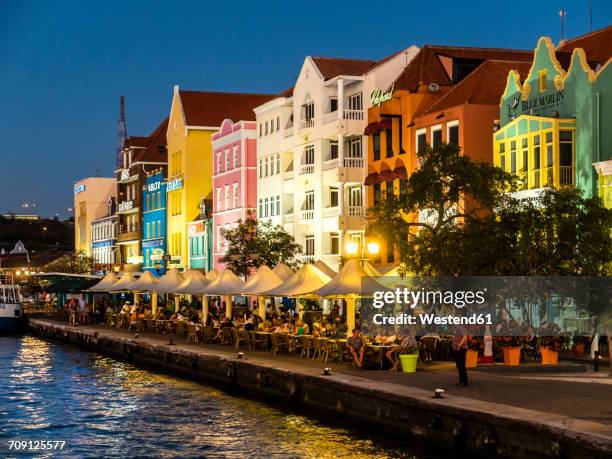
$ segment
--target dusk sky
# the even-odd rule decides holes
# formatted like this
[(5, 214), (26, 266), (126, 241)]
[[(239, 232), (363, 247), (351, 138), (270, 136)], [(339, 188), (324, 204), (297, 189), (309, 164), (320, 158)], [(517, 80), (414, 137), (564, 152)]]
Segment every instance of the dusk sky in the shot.
[[(128, 135), (148, 135), (169, 112), (173, 85), (178, 84), (184, 89), (249, 92), (278, 92), (293, 85), (305, 55), (377, 59), (410, 45), (439, 44), (533, 49), (539, 36), (548, 35), (557, 43), (560, 38), (559, 8), (567, 11), (565, 34), (569, 37), (589, 32), (588, 0), (564, 0), (533, 2), (458, 1), (416, 2), (276, 2), (161, 2), (111, 1), (95, 2), (72, 1), (11, 1), (0, 1), (0, 126), (2, 169), (0, 212), (26, 212), (22, 203), (35, 203), (39, 214), (65, 218), (72, 203), (72, 182), (95, 174), (98, 167), (102, 176), (111, 176), (114, 164), (119, 95), (125, 95)], [(593, 0), (594, 30), (612, 23), (611, 0)]]

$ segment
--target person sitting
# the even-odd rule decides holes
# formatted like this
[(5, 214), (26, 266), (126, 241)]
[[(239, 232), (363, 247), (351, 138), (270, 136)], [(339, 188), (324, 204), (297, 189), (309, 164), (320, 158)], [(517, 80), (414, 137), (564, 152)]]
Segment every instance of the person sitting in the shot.
[(363, 339), (360, 335), (359, 329), (352, 329), (352, 335), (347, 339), (346, 346), (351, 354), (357, 367), (362, 369), (365, 349), (365, 344)]
[[(391, 362), (392, 366), (391, 371), (395, 371), (397, 370), (395, 358), (395, 354), (404, 353), (408, 353), (416, 349), (417, 345), (415, 337), (411, 335), (403, 336), (400, 335), (398, 338), (400, 343), (394, 346), (390, 350), (386, 352), (385, 357)], [(393, 336), (395, 341), (396, 336)]]
[(246, 314), (246, 318), (244, 324), (244, 330), (247, 331), (253, 331), (255, 326), (254, 325), (253, 314), (252, 316), (251, 312), (247, 312)]
[(131, 307), (131, 303), (128, 301), (126, 301), (123, 306), (120, 312), (121, 315), (130, 313)]

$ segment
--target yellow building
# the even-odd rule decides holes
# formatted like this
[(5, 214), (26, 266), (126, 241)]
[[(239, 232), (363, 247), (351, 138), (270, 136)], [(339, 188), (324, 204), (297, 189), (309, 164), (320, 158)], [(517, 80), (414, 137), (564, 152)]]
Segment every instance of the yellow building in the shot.
[(188, 268), (188, 241), (187, 224), (200, 216), (201, 204), (204, 199), (212, 200), (212, 135), (219, 130), (224, 119), (255, 121), (253, 109), (269, 100), (272, 95), (235, 93), (184, 91), (175, 85), (167, 133), (168, 155), (167, 212), (167, 242), (168, 252), (171, 256), (170, 267)]
[(115, 178), (90, 177), (78, 181), (74, 183), (74, 201), (75, 231), (75, 252), (81, 252), (90, 257), (92, 253), (91, 244), (91, 222), (96, 219), (106, 216), (108, 211), (108, 204), (110, 199), (116, 197), (116, 183)]

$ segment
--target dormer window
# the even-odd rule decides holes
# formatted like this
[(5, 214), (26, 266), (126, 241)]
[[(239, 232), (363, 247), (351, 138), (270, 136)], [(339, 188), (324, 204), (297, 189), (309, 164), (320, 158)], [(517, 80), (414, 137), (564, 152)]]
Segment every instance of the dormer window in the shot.
[(314, 119), (315, 114), (314, 103), (315, 102), (309, 102), (303, 105), (302, 106), (302, 119), (309, 120)]

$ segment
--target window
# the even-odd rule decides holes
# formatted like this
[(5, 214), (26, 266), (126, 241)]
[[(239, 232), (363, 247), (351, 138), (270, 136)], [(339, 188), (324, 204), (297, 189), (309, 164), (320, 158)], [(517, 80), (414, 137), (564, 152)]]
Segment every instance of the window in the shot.
[(263, 136), (262, 135), (262, 125), (260, 122), (259, 127), (259, 137)]
[(539, 88), (540, 92), (545, 92), (547, 89), (547, 69), (542, 69), (544, 70), (540, 70), (538, 75), (539, 77)]
[(386, 248), (387, 256), (386, 254), (387, 262), (388, 263), (393, 263), (394, 261), (394, 245), (392, 241), (387, 239), (386, 244)]
[(377, 204), (381, 201), (381, 185), (380, 183), (376, 183), (373, 186), (374, 202), (375, 206)]
[(540, 164), (540, 136), (535, 134), (534, 139), (533, 160), (532, 168), (534, 169), (538, 169), (541, 167)]
[(393, 194), (393, 181), (387, 181), (386, 184), (386, 195), (388, 196), (392, 196)]
[(330, 187), (329, 190), (330, 190), (329, 201), (329, 207), (337, 207), (339, 203), (339, 191), (338, 187)]
[(308, 103), (303, 105), (302, 108), (302, 118), (306, 120), (309, 120), (314, 119), (315, 115), (314, 104), (314, 102), (310, 102)]
[(315, 253), (314, 247), (315, 243), (314, 235), (306, 235), (304, 239), (304, 250), (305, 250), (304, 254), (309, 256), (313, 256)]
[(432, 147), (436, 148), (435, 147), (442, 144), (442, 132), (441, 127), (436, 127), (438, 128), (432, 128), (431, 134), (432, 140)]
[(234, 168), (238, 167), (239, 165), (238, 147), (234, 145), (233, 150), (233, 164)]
[(233, 192), (234, 208), (238, 208), (239, 207), (238, 192), (238, 184), (237, 182), (233, 184)]
[(426, 131), (427, 130), (423, 129), (416, 132), (416, 146), (417, 152), (421, 151), (422, 150), (426, 147)]
[(266, 178), (269, 174), (269, 159), (271, 159), (267, 156), (266, 155), (265, 162), (264, 175)]
[(259, 198), (259, 216), (262, 217), (263, 217), (263, 199), (261, 198)]
[(386, 141), (386, 158), (393, 157), (393, 140), (392, 129), (388, 127), (385, 131)]
[(268, 121), (266, 121), (265, 124), (265, 132), (264, 130), (265, 135), (268, 135)]
[(400, 197), (406, 197), (408, 193), (408, 179), (404, 178), (405, 179), (400, 179)]
[(307, 164), (309, 165), (314, 164), (314, 147), (313, 145), (309, 145), (305, 147), (304, 154), (304, 160), (303, 164)]
[(225, 153), (225, 168), (226, 170), (230, 170), (231, 169), (230, 164), (230, 154), (229, 150), (226, 150)]
[(559, 154), (560, 176), (560, 185), (569, 185), (573, 184), (573, 172), (572, 168), (573, 162), (573, 132), (569, 130), (561, 130), (559, 133)]
[(375, 132), (372, 136), (373, 146), (373, 160), (375, 161), (380, 160), (380, 134)]
[(273, 133), (275, 129), (275, 125), (274, 120), (271, 120), (270, 123), (270, 132)]
[(447, 135), (447, 142), (450, 144), (459, 145), (459, 127), (458, 122), (449, 123), (447, 127), (448, 130)]
[[(354, 207), (361, 207), (363, 204), (362, 194), (362, 190), (361, 186), (354, 186), (349, 188), (349, 206)], [(389, 182), (387, 183), (391, 183), (393, 182)]]
[(514, 140), (510, 142), (510, 172), (514, 174), (516, 174), (516, 141)]
[(230, 187), (229, 185), (225, 185), (224, 189), (225, 203), (225, 208), (226, 210), (230, 208)]
[(157, 223), (157, 237), (162, 237), (161, 230), (161, 220), (158, 220)]
[(277, 216), (280, 215), (280, 195), (277, 195), (276, 198), (276, 214)]
[(362, 100), (362, 93), (360, 92), (350, 96), (348, 101), (349, 103), (349, 109), (352, 110), (361, 110), (363, 109)]
[(339, 234), (337, 233), (330, 233), (330, 254), (339, 254)]
[(329, 112), (336, 112), (338, 109), (338, 101), (336, 97), (330, 97), (329, 104)]
[(217, 187), (216, 190), (216, 207), (215, 211), (221, 211), (222, 209), (222, 191), (221, 187)]
[(268, 203), (269, 199), (266, 197), (264, 200), (264, 211), (263, 215), (264, 217), (268, 217), (269, 215), (269, 210)]
[(281, 168), (281, 158), (280, 153), (277, 153), (276, 156), (276, 174), (280, 174)]
[(148, 192), (146, 195), (145, 209), (143, 210), (147, 211), (151, 210), (151, 196)]
[(553, 135), (552, 132), (548, 132), (545, 136), (546, 142), (546, 152), (547, 162), (546, 167), (552, 167), (553, 165), (553, 147), (552, 143), (553, 139)]
[(360, 139), (351, 140), (350, 143), (349, 153), (349, 157), (356, 158), (361, 158), (362, 156), (361, 139), (359, 138)]
[(305, 193), (305, 198), (302, 210), (314, 210), (314, 192), (315, 191), (311, 190)]
[(263, 160), (261, 159), (259, 159), (259, 178), (262, 178), (263, 176)]
[(281, 117), (277, 116), (276, 121), (276, 129), (277, 131), (280, 130), (280, 118)]
[(336, 141), (330, 141), (329, 144), (329, 153), (328, 160), (333, 160), (338, 159), (338, 142)]

